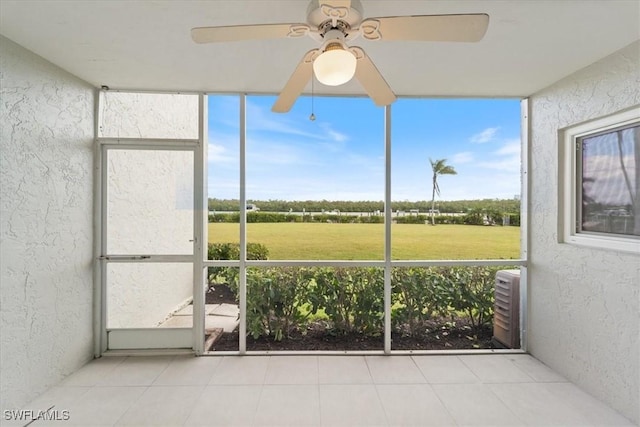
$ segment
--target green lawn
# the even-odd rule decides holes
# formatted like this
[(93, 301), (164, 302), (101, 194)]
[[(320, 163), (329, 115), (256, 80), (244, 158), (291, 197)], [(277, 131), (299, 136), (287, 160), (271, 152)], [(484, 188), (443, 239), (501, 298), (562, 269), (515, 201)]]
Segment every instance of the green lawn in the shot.
[[(384, 224), (334, 224), (312, 223), (249, 223), (247, 227), (247, 242), (262, 243), (268, 247), (270, 259), (311, 260), (382, 260), (384, 255)], [(428, 225), (394, 224), (392, 228), (392, 258), (404, 260), (427, 259), (508, 259), (519, 258), (520, 248), (520, 227), (449, 225)], [(239, 223), (210, 223), (209, 228), (209, 242), (239, 242)]]

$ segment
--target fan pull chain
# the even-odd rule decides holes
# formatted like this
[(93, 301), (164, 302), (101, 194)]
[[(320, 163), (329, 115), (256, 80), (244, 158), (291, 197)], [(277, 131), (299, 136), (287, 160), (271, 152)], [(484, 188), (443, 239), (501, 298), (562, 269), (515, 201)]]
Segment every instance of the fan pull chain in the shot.
[(311, 113), (309, 117), (310, 122), (311, 121), (315, 121), (316, 118), (314, 112), (314, 81), (315, 79), (314, 74), (312, 69), (311, 74), (312, 74), (311, 79)]

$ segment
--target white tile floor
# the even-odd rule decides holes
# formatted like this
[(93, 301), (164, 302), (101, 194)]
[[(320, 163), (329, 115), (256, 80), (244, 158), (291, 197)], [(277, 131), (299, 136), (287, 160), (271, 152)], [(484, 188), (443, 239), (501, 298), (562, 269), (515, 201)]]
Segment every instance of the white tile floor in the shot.
[[(317, 356), (137, 357), (105, 357), (90, 363), (24, 408), (36, 411), (51, 408), (69, 411), (69, 421), (36, 421), (32, 426), (96, 425), (119, 426), (320, 426), (458, 426), (462, 425), (497, 426), (632, 426), (632, 423), (528, 355), (502, 355), (434, 356)], [(25, 425), (5, 422), (1, 425)]]

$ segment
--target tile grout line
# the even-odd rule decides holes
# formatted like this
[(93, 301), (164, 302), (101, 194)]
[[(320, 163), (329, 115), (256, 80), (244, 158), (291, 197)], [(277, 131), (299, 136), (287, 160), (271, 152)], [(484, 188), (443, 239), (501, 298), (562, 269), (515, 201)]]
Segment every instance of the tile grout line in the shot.
[[(371, 372), (371, 369), (369, 365), (368, 358), (369, 357), (365, 356), (365, 362), (369, 371), (372, 380), (372, 384), (373, 386), (380, 405), (385, 418), (385, 425), (390, 426), (391, 424), (390, 423), (389, 416), (386, 410), (379, 392), (378, 387), (379, 384), (377, 384), (373, 375)], [(385, 355), (387, 356), (382, 356), (385, 357), (394, 357), (391, 355)]]
[(458, 356), (455, 357), (477, 378), (479, 383), (482, 384), (484, 384), (484, 382), (479, 376), (463, 359)]
[(439, 394), (434, 388), (432, 384), (429, 383), (427, 384), (433, 392), (436, 397), (436, 398), (440, 403), (445, 411), (449, 416), (456, 426), (460, 425), (447, 406)]
[[(506, 359), (514, 368), (526, 376), (530, 381), (503, 381), (505, 380), (499, 381), (491, 381), (483, 380), (464, 360), (456, 356), (471, 373), (476, 376), (481, 384), (494, 384), (509, 383), (513, 384), (518, 383), (536, 383), (537, 381), (530, 375), (522, 369), (517, 366), (513, 361)], [(477, 356), (482, 356), (481, 354)]]
[(523, 373), (532, 380), (532, 381), (537, 383), (538, 381), (531, 375), (523, 369), (519, 367), (515, 361), (515, 360), (510, 359), (504, 355), (500, 355), (506, 360), (509, 361), (512, 366), (519, 371)]
[[(120, 366), (132, 356), (124, 356), (121, 360), (112, 367), (105, 375), (106, 376), (110, 375)], [(100, 380), (96, 380), (92, 387), (105, 387), (101, 383), (104, 379), (104, 377)], [(97, 360), (104, 358), (104, 356), (98, 359), (93, 359), (94, 361)], [(88, 362), (91, 363), (93, 362)], [(89, 364), (85, 365), (86, 366)]]
[[(436, 397), (436, 398), (440, 403), (445, 411), (456, 426), (460, 425), (447, 406), (439, 394), (433, 386), (435, 385), (431, 383), (430, 383), (418, 365), (418, 368), (427, 382), (427, 384), (432, 391)], [(459, 359), (459, 357), (457, 356), (453, 356), (457, 359)], [(476, 374), (471, 371), (471, 372), (475, 377), (475, 375)], [(414, 364), (415, 362), (417, 366), (417, 364), (414, 359)], [(411, 356), (412, 358), (413, 360), (413, 356)], [(461, 359), (460, 362), (462, 363)], [(467, 365), (462, 364), (465, 366)]]
[(157, 374), (157, 375), (153, 380), (149, 386), (149, 387), (154, 386), (155, 383), (161, 376), (169, 367), (175, 360), (177, 356), (172, 356), (170, 360), (163, 370)]
[(117, 426), (118, 424), (129, 411), (133, 406), (133, 405), (139, 401), (142, 397), (151, 387), (152, 386), (146, 386), (144, 391), (135, 399), (130, 403), (130, 404), (115, 421), (112, 425), (113, 426)]
[[(500, 384), (504, 385), (505, 384), (524, 384), (522, 383), (491, 383), (489, 384), (485, 384), (488, 391), (492, 395), (498, 399), (511, 414), (515, 415), (516, 419), (520, 420), (523, 424), (523, 425), (527, 425), (528, 424), (526, 420), (517, 413), (515, 411), (511, 410), (511, 407), (504, 401), (494, 392), (490, 386), (491, 385)], [(523, 383), (526, 384), (532, 384), (530, 383)]]
[(391, 424), (389, 418), (389, 414), (388, 414), (384, 404), (383, 405), (383, 400), (381, 396), (380, 395), (378, 388), (379, 384), (373, 384), (373, 385), (381, 407), (383, 413), (385, 417), (385, 423), (387, 426), (391, 426)]
[(318, 356), (314, 356), (316, 357), (317, 375), (317, 384), (316, 384), (318, 396), (318, 407), (319, 425), (321, 426), (323, 425), (322, 420), (321, 400), (320, 379), (319, 374), (320, 376), (320, 357)]
[(482, 384), (484, 383), (483, 381), (475, 371), (459, 356), (455, 356), (458, 361), (476, 378), (478, 383)]
[(428, 380), (418, 365), (417, 366), (416, 360), (415, 360), (413, 355), (411, 355), (409, 356), (413, 364), (420, 374), (424, 380), (425, 383), (429, 384), (429, 382)]
[(198, 385), (192, 387), (201, 387), (201, 391), (197, 397), (193, 399), (193, 405), (190, 412), (187, 415), (181, 425), (185, 426), (192, 414), (196, 409), (198, 403), (204, 394), (207, 388), (207, 385)]
[[(267, 356), (267, 365), (263, 376), (262, 381), (259, 385), (260, 385), (260, 390), (257, 401), (252, 418), (252, 425), (256, 425), (257, 416), (263, 394), (267, 376), (271, 362), (271, 356)], [(230, 357), (235, 357), (234, 355)]]
[[(153, 379), (149, 385), (145, 386), (145, 390), (135, 399), (133, 400), (127, 408), (117, 419), (111, 426), (117, 426), (118, 424), (123, 418), (140, 399), (151, 389), (152, 385), (159, 377), (168, 367), (172, 363), (176, 356), (172, 356), (170, 361), (168, 362), (166, 367)], [(138, 386), (131, 386), (134, 387), (140, 387)], [(120, 363), (124, 363), (124, 359), (123, 361)]]

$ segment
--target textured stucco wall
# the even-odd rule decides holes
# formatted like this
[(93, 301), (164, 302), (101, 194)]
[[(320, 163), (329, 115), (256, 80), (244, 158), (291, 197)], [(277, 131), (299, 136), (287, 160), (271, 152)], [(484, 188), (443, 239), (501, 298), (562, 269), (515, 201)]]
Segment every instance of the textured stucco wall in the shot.
[(199, 97), (195, 94), (147, 93), (115, 92), (102, 92), (100, 114), (101, 122), (99, 126), (99, 137), (182, 139), (190, 139), (194, 140), (198, 138)]
[(92, 357), (92, 222), (93, 110), (94, 92), (90, 86), (5, 38), (0, 37), (0, 57), (1, 101), (0, 105), (1, 141), (0, 171), (1, 227), (0, 263), (1, 363), (1, 409), (16, 409), (84, 364)]
[(607, 115), (640, 104), (640, 42), (636, 42), (568, 77), (531, 97), (530, 206), (529, 323), (528, 328), (529, 352), (594, 395), (605, 401), (634, 421), (640, 422), (639, 404), (640, 374), (639, 331), (640, 319), (640, 257), (635, 254), (575, 246), (558, 242), (558, 130), (568, 126)]

